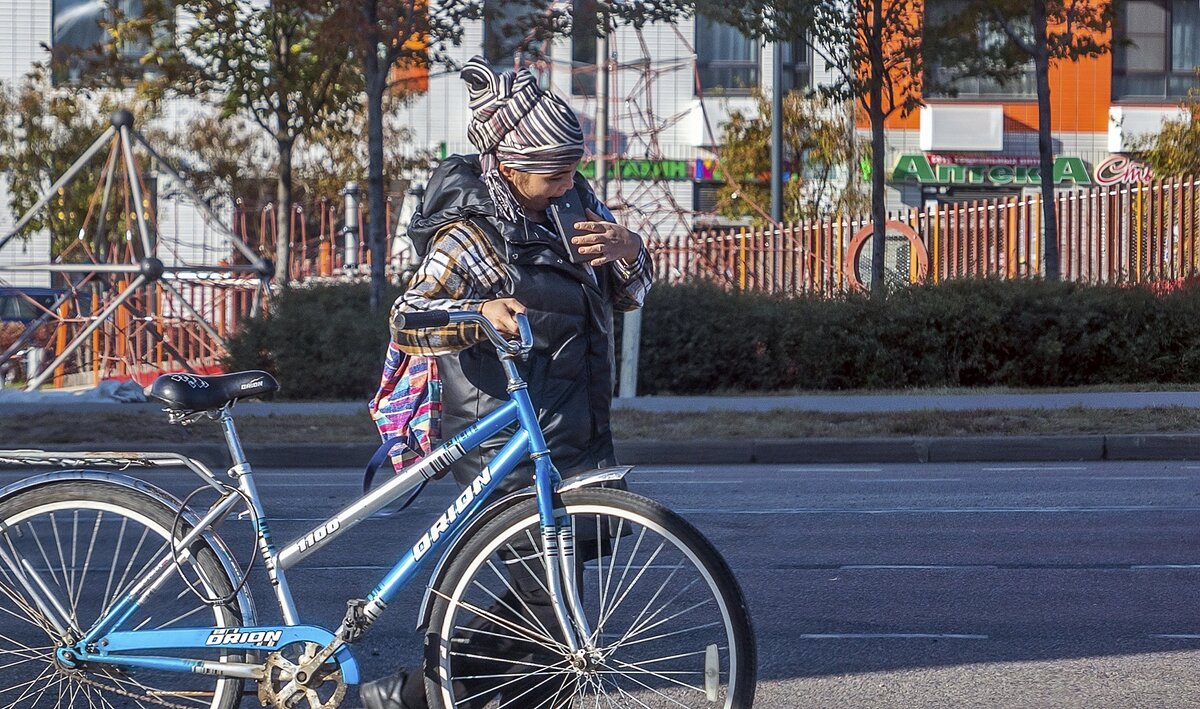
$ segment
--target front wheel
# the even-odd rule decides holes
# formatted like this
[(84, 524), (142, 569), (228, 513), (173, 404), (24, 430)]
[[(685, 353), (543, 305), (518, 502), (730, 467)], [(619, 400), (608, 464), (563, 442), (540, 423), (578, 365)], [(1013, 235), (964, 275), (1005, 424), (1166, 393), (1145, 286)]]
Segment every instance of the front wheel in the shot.
[(535, 707), (693, 707), (739, 709), (752, 706), (756, 677), (755, 639), (741, 590), (724, 560), (699, 532), (679, 516), (651, 500), (617, 489), (581, 489), (562, 495), (576, 541), (576, 576), (591, 635), (581, 652), (569, 652), (550, 601), (535, 500), (525, 500), (502, 513), (467, 540), (437, 588), (426, 641), (426, 687), (431, 706), (448, 708)]
[[(62, 480), (20, 491), (0, 503), (0, 709), (153, 707), (162, 706), (190, 709), (234, 709), (241, 701), (243, 681), (194, 673), (168, 672), (100, 664), (68, 667), (56, 660), (56, 650), (72, 645), (150, 569), (169, 555), (190, 528), (163, 502), (130, 488), (104, 481)], [(232, 595), (232, 583), (212, 546), (202, 538), (189, 547), (190, 554), (127, 621), (123, 629), (151, 630), (192, 627), (237, 628), (243, 621), (237, 602), (204, 603), (188, 586), (212, 600)], [(242, 651), (213, 648), (184, 654), (214, 661), (242, 661)]]

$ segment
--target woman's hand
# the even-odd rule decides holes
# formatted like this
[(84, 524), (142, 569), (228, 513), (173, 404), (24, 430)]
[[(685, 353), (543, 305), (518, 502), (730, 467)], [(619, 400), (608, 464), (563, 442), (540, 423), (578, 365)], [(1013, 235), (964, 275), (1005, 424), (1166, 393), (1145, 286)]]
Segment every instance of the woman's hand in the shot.
[(502, 334), (509, 337), (519, 337), (520, 335), (515, 315), (527, 313), (524, 305), (514, 298), (500, 298), (484, 302), (479, 312)]
[(641, 237), (626, 228), (613, 222), (606, 221), (590, 209), (586, 213), (592, 221), (574, 223), (574, 229), (589, 233), (573, 237), (571, 241), (577, 248), (580, 254), (591, 256), (590, 265), (597, 267), (609, 262), (621, 259), (631, 262), (637, 259), (642, 247)]

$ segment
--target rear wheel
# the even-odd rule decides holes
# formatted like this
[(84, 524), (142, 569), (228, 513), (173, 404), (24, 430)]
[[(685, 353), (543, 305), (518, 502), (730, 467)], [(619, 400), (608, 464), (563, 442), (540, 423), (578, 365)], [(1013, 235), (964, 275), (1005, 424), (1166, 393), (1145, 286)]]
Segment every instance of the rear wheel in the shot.
[(583, 489), (562, 495), (574, 532), (581, 599), (591, 632), (587, 647), (574, 654), (568, 649), (550, 603), (537, 511), (532, 498), (502, 513), (467, 540), (437, 588), (426, 644), (427, 694), (433, 707), (640, 707), (724, 707), (734, 709), (752, 706), (756, 673), (755, 640), (741, 591), (723, 558), (688, 522), (653, 501), (619, 490)]
[[(168, 505), (135, 490), (103, 481), (74, 480), (53, 482), (16, 493), (0, 503), (0, 709), (43, 707), (129, 707), (162, 706), (219, 709), (233, 709), (241, 700), (243, 681), (227, 678), (97, 664), (68, 668), (56, 660), (56, 651), (77, 641), (147, 570), (169, 555), (174, 546), (171, 531), (174, 522), (176, 542), (191, 529)], [(202, 539), (191, 544), (189, 556), (121, 628), (143, 630), (209, 626), (227, 628), (240, 626), (243, 618), (235, 600), (209, 606), (188, 588), (188, 583), (208, 599), (228, 598), (234, 588), (214, 549)], [(207, 650), (176, 653), (197, 659), (238, 662), (244, 657), (240, 651)]]

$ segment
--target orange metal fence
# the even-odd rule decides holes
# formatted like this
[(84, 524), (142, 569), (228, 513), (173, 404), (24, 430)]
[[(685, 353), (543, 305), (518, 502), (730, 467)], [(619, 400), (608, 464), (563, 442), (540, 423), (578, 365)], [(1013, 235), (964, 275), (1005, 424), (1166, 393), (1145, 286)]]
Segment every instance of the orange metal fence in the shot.
[[(95, 385), (104, 379), (133, 380), (145, 386), (161, 373), (176, 371), (214, 372), (220, 370), (220, 359), (226, 353), (225, 341), (236, 329), (239, 323), (257, 307), (266, 307), (258, 280), (221, 279), (215, 282), (172, 281), (167, 288), (160, 282), (140, 287), (87, 337), (66, 361), (56, 367), (49, 383), (55, 387)], [(126, 288), (127, 282), (115, 281), (104, 292), (86, 289), (63, 301), (45, 326), (40, 327), (27, 346), (43, 348), (48, 356), (43, 361), (54, 361)], [(34, 372), (21, 372), (27, 378)]]
[[(1134, 283), (1177, 280), (1200, 273), (1200, 181), (1190, 177), (1059, 193), (1054, 200), (1059, 224), (1060, 274), (1064, 279), (1091, 283)], [(862, 219), (825, 221), (723, 231), (703, 231), (650, 244), (658, 279), (671, 282), (705, 278), (738, 289), (775, 293), (829, 295), (844, 293), (869, 279), (870, 221)], [(1042, 275), (1042, 212), (1040, 196), (985, 200), (889, 214), (886, 267), (889, 280), (907, 282), (984, 276), (1014, 278)]]
[[(345, 221), (342, 201), (337, 199), (319, 198), (294, 204), (289, 222), (290, 236), (290, 273), (294, 279), (302, 280), (313, 277), (328, 277), (345, 273), (346, 264)], [(271, 202), (259, 208), (248, 208), (239, 202), (236, 206), (233, 221), (234, 233), (248, 243), (254, 245), (263, 254), (273, 259), (278, 236), (276, 225), (276, 206)], [(387, 194), (385, 205), (385, 245), (389, 266), (398, 254), (393, 253), (394, 240), (403, 194)], [(367, 211), (364, 203), (359, 211), (355, 248), (358, 271), (369, 268), (371, 258), (367, 243)]]

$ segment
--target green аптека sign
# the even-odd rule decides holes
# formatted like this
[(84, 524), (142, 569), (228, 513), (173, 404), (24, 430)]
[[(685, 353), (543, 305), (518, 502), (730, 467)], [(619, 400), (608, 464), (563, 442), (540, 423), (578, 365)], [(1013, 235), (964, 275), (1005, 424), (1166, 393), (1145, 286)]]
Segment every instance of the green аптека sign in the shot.
[[(688, 161), (680, 160), (653, 160), (635, 159), (633, 160), (621, 160), (608, 163), (607, 171), (610, 178), (618, 178), (628, 180), (652, 180), (659, 179), (671, 181), (685, 181), (690, 179)], [(595, 164), (591, 161), (587, 161), (580, 164), (579, 171), (584, 177), (591, 179), (595, 177)]]
[[(901, 154), (890, 178), (895, 182), (916, 182), (922, 184), (981, 185), (1036, 185), (1041, 183), (1040, 167), (1034, 165), (972, 164), (951, 163), (933, 164), (927, 156), (920, 154)], [(1057, 157), (1054, 162), (1052, 180), (1056, 185), (1069, 182), (1082, 185), (1091, 185), (1093, 180), (1083, 160), (1076, 157)]]

